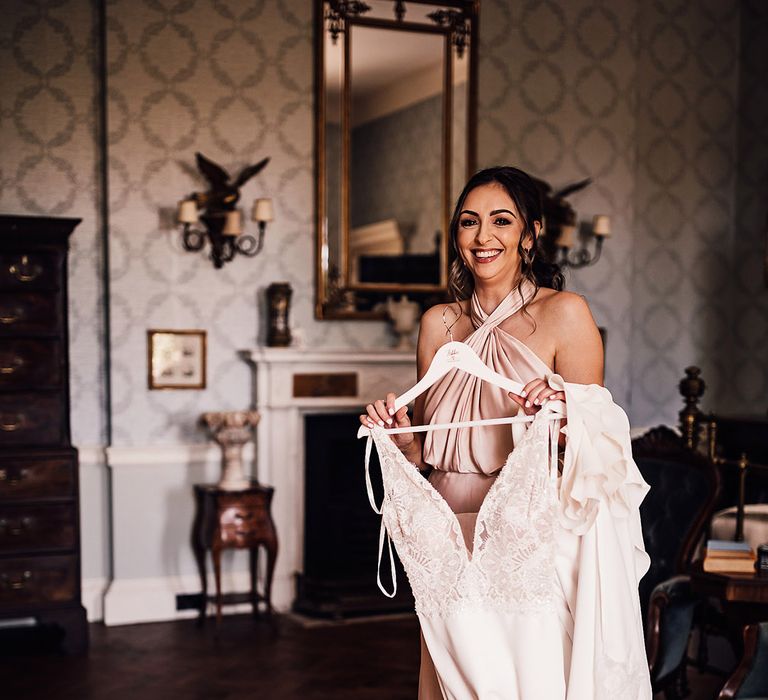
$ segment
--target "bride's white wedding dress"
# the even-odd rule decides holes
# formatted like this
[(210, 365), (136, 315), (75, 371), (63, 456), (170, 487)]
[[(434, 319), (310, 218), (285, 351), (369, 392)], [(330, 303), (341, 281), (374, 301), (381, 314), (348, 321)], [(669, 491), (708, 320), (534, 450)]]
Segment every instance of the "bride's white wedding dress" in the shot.
[[(528, 350), (527, 362), (543, 364), (551, 386), (565, 391), (568, 414), (562, 475), (558, 474), (556, 445), (558, 425), (542, 410), (531, 423), (426, 433), (425, 457), (440, 452), (443, 461), (427, 482), (399, 451), (383, 428), (368, 430), (367, 455), (374, 441), (381, 461), (384, 486), (380, 556), (387, 533), (395, 545), (411, 583), (422, 630), (437, 679), (431, 690), (423, 672), (419, 698), (439, 696), (459, 700), (646, 700), (651, 698), (636, 583), (649, 567), (641, 536), (638, 506), (648, 489), (632, 459), (627, 418), (602, 386), (565, 383)], [(426, 398), (440, 397), (438, 408), (432, 407), (429, 423), (477, 419), (481, 408), (488, 416), (489, 402), (509, 406), (509, 400), (499, 389), (459, 372), (449, 374)], [(508, 350), (510, 337), (495, 327), (522, 302), (514, 300), (515, 290), (490, 317), (481, 318), (478, 331), (466, 340), (491, 367), (523, 382), (531, 379), (509, 372), (510, 353), (499, 358), (499, 349)], [(488, 474), (477, 468), (478, 455), (489, 461), (501, 446), (507, 453)]]

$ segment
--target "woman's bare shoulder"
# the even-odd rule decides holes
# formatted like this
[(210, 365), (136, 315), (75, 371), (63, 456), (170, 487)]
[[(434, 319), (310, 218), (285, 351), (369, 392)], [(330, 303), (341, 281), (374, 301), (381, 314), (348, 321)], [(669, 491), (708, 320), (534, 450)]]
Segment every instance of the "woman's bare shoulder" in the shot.
[(539, 307), (537, 310), (542, 320), (550, 321), (560, 325), (570, 326), (574, 325), (578, 326), (586, 324), (591, 325), (595, 323), (587, 301), (584, 296), (573, 292), (543, 288), (538, 291), (536, 298)]
[(446, 323), (449, 327), (453, 322), (458, 320), (469, 313), (469, 300), (462, 300), (438, 304), (433, 306), (426, 310), (422, 316), (421, 321), (422, 331), (428, 331), (434, 328), (439, 328), (445, 331)]
[(603, 385), (603, 357), (604, 353), (601, 336), (586, 299), (582, 295), (571, 292), (551, 290), (542, 301), (542, 326), (547, 326), (549, 335), (554, 339), (555, 349), (554, 369), (567, 381), (588, 384), (595, 383)]
[(442, 344), (448, 340), (447, 330), (450, 326), (456, 332), (464, 319), (468, 317), (468, 311), (469, 305), (468, 301), (455, 301), (435, 305), (426, 310), (421, 317), (419, 336), (419, 346), (428, 350), (433, 354)]

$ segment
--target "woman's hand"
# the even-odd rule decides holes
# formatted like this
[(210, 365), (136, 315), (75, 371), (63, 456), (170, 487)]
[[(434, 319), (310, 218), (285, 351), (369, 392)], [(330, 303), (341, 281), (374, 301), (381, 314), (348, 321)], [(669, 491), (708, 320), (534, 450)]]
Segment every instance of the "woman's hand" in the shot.
[(566, 399), (564, 392), (555, 390), (550, 387), (545, 379), (538, 378), (528, 382), (524, 387), (520, 395), (508, 392), (509, 397), (518, 404), (526, 415), (532, 415), (540, 410), (543, 402), (548, 399), (565, 401)]
[[(407, 406), (402, 407), (399, 411), (395, 412), (394, 405), (396, 394), (389, 392), (385, 401), (378, 400), (366, 406), (366, 414), (360, 416), (360, 421), (363, 426), (373, 428), (376, 424), (382, 427), (390, 428), (397, 427), (410, 427), (411, 423), (407, 413)], [(401, 451), (407, 450), (412, 444), (415, 438), (412, 432), (391, 435), (391, 439)]]

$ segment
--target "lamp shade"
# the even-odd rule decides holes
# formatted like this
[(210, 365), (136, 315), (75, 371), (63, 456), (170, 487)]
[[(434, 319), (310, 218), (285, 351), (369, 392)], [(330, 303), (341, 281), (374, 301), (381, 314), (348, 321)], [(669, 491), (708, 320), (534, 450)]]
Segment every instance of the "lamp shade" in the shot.
[(560, 236), (558, 237), (557, 244), (562, 247), (570, 248), (573, 247), (575, 240), (576, 226), (567, 224), (562, 226)]
[(191, 199), (187, 199), (179, 202), (177, 215), (179, 223), (196, 223), (198, 219), (197, 205), (195, 200)]
[(226, 217), (222, 234), (226, 236), (238, 236), (242, 232), (241, 223), (241, 215), (239, 210), (235, 210), (226, 212)]
[(254, 221), (261, 222), (271, 222), (274, 218), (274, 214), (272, 200), (268, 198), (261, 198), (255, 200), (253, 205), (252, 218)]
[(610, 217), (607, 215), (596, 215), (593, 219), (593, 223), (592, 230), (594, 235), (603, 237), (607, 237), (611, 235), (611, 226)]

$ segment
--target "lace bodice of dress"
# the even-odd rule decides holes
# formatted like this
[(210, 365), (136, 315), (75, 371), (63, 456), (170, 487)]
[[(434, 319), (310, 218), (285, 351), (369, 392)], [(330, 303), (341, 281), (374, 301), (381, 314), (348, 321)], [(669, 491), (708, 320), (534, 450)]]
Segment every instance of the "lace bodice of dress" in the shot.
[(382, 507), (384, 522), (406, 570), (420, 615), (446, 617), (468, 608), (523, 612), (550, 610), (553, 603), (555, 529), (556, 525), (555, 488), (548, 469), (550, 422), (541, 413), (528, 429), (517, 448), (508, 456), (505, 466), (486, 496), (478, 513), (472, 556), (466, 549), (457, 518), (440, 495), (405, 458), (382, 429), (374, 428), (372, 432), (379, 454), (385, 491)]

